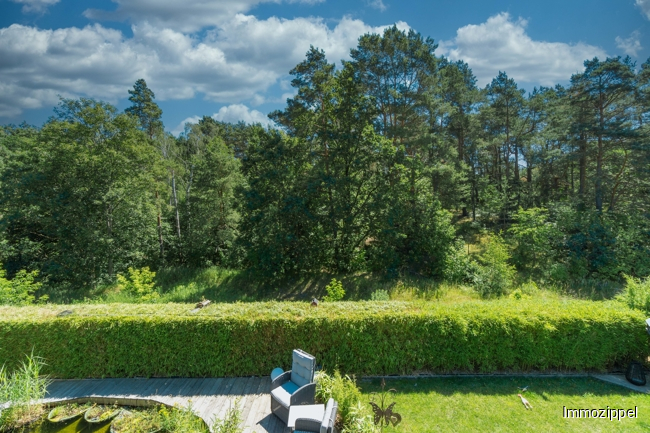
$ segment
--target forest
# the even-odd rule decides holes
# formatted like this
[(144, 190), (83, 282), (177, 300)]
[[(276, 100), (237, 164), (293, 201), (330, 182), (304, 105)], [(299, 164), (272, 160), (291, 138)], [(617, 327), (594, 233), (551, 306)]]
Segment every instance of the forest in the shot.
[(327, 58), (325, 52), (313, 46), (291, 72), (294, 95), (283, 109), (268, 114), (275, 126), (221, 123), (206, 115), (177, 138), (165, 131), (153, 89), (141, 78), (128, 93), (132, 105), (122, 113), (108, 103), (91, 99), (62, 99), (51, 117), (42, 127), (6, 125), (0, 129), (0, 255), (5, 281), (69, 291), (114, 284), (119, 275), (146, 270), (217, 267), (245, 271), (268, 284), (307, 274), (345, 275), (367, 273), (390, 279), (407, 275), (472, 285), (485, 297), (507, 294), (516, 281), (532, 281), (540, 285), (570, 285), (582, 281), (621, 282), (650, 276), (650, 60), (639, 66), (629, 58), (588, 59), (567, 84), (523, 90), (504, 70), (482, 89), (468, 64), (438, 56), (433, 39), (392, 27), (380, 34), (363, 35), (347, 61)]

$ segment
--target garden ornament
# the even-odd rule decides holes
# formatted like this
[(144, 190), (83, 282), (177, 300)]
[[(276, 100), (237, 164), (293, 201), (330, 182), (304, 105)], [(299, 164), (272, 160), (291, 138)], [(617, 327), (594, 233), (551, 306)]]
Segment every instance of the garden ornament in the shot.
[(385, 381), (382, 377), (382, 384), (381, 382), (382, 391), (380, 395), (380, 406), (371, 400), (370, 404), (374, 413), (374, 421), (375, 425), (379, 425), (383, 428), (382, 419), (386, 426), (390, 424), (397, 426), (401, 422), (402, 418), (400, 414), (392, 410), (396, 403), (394, 402), (386, 407), (385, 404), (385, 399), (389, 392), (396, 392), (395, 389), (384, 390), (385, 386)]
[(522, 396), (521, 394), (517, 394), (520, 398), (523, 404), (526, 409), (531, 409), (533, 408), (531, 404), (529, 403), (527, 399)]

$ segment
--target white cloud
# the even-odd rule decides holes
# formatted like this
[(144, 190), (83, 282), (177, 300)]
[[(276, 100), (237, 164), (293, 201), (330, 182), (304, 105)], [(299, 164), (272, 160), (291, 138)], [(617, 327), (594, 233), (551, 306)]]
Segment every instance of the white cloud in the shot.
[[(227, 103), (239, 103), (256, 98), (280, 79), (285, 79), (289, 70), (304, 58), (310, 44), (324, 49), (331, 61), (348, 58), (350, 49), (356, 45), (359, 36), (368, 32), (381, 32), (384, 27), (370, 27), (361, 21), (344, 17), (332, 29), (320, 18), (279, 19), (274, 17), (264, 20), (239, 14), (230, 21), (200, 38), (170, 29), (164, 29), (145, 23), (132, 25), (133, 37), (125, 37), (119, 30), (109, 29), (97, 24), (81, 28), (46, 30), (15, 24), (0, 30), (0, 116), (16, 116), (26, 108), (35, 108), (56, 103), (58, 94), (66, 97), (87, 96), (115, 102), (127, 95), (127, 91), (138, 78), (144, 78), (159, 100), (192, 98), (203, 93), (208, 100)], [(397, 23), (404, 28), (406, 23)]]
[(622, 50), (627, 54), (631, 56), (637, 56), (639, 50), (643, 49), (640, 42), (640, 31), (633, 31), (629, 38), (624, 39), (618, 36), (614, 39), (618, 48)]
[(440, 51), (453, 60), (463, 60), (469, 64), (477, 78), (479, 86), (483, 86), (491, 81), (502, 70), (517, 81), (532, 82), (550, 86), (562, 81), (568, 81), (571, 75), (582, 70), (584, 60), (596, 57), (603, 58), (607, 56), (603, 49), (582, 43), (570, 44), (557, 42), (535, 41), (526, 34), (527, 21), (520, 18), (516, 21), (512, 21), (508, 13), (502, 13), (491, 17), (484, 23), (477, 25), (469, 25), (459, 28), (454, 40), (440, 42)]
[(43, 12), (50, 6), (59, 3), (60, 0), (10, 0), (16, 3), (23, 4), (22, 13), (34, 12)]
[[(211, 116), (215, 120), (223, 122), (236, 123), (242, 121), (248, 124), (259, 123), (265, 126), (273, 125), (273, 122), (269, 119), (267, 115), (257, 110), (252, 110), (248, 107), (242, 104), (233, 104), (219, 108), (219, 111)], [(201, 118), (200, 116), (193, 116), (185, 119), (172, 131), (172, 134), (176, 136), (185, 131), (186, 124), (197, 124)]]
[(373, 8), (380, 10), (382, 12), (386, 10), (387, 8), (385, 4), (384, 5), (383, 0), (368, 0), (368, 5)]
[(211, 116), (216, 120), (224, 122), (236, 123), (242, 121), (249, 124), (254, 123), (260, 123), (264, 125), (269, 125), (273, 123), (266, 114), (264, 114), (257, 110), (252, 110), (242, 104), (232, 104), (232, 105), (221, 107), (219, 111)]
[(638, 6), (646, 17), (646, 18), (650, 20), (650, 0), (636, 0), (636, 6)]
[[(83, 12), (85, 17), (97, 20), (113, 20), (117, 21), (130, 20), (136, 23), (146, 21), (154, 26), (174, 29), (186, 32), (193, 32), (205, 27), (212, 27), (221, 25), (237, 14), (247, 12), (259, 4), (267, 2), (279, 3), (283, 0), (185, 0), (181, 2), (174, 0), (111, 0), (118, 5), (117, 10), (111, 11), (99, 9), (88, 9)], [(314, 4), (325, 0), (288, 0), (287, 3), (301, 3)]]

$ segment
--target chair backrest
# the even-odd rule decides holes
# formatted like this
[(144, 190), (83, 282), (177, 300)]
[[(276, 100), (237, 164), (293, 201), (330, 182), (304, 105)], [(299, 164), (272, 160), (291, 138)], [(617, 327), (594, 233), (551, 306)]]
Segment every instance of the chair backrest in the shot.
[(338, 406), (336, 402), (333, 398), (330, 398), (326, 405), (323, 419), (321, 423), (320, 432), (318, 433), (334, 433), (334, 427)]
[(291, 374), (291, 381), (300, 387), (313, 382), (315, 366), (315, 358), (311, 355), (299, 349), (295, 349), (293, 352), (293, 358)]

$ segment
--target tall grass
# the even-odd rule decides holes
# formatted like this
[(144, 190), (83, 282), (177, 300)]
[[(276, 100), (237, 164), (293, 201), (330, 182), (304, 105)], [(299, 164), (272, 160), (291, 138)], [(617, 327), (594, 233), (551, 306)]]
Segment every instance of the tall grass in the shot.
[(4, 431), (33, 420), (42, 413), (42, 406), (37, 401), (45, 397), (50, 380), (40, 375), (44, 362), (42, 358), (35, 356), (32, 352), (17, 370), (9, 373), (4, 365), (0, 368), (0, 403), (4, 408), (0, 414), (0, 431)]

